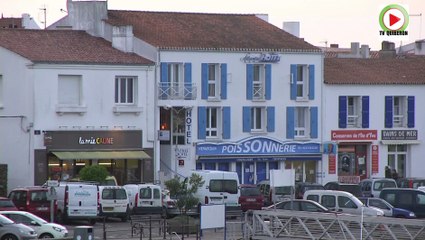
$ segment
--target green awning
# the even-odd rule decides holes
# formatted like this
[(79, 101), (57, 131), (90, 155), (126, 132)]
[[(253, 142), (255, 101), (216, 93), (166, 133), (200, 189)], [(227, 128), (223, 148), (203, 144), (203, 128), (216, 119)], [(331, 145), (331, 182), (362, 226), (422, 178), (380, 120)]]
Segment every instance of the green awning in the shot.
[(148, 154), (143, 151), (96, 151), (76, 152), (54, 151), (56, 152), (51, 152), (61, 160), (87, 159), (149, 159), (151, 158)]

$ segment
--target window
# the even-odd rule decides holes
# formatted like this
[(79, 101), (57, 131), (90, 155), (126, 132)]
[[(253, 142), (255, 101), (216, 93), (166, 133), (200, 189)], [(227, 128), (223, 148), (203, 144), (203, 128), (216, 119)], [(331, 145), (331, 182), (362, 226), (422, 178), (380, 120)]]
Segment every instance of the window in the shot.
[(315, 72), (314, 69), (314, 65), (300, 64), (291, 64), (290, 70), (291, 72), (291, 77), (290, 82), (291, 80), (290, 96), (291, 100), (301, 100), (299, 101), (314, 100), (314, 76)]
[(388, 145), (388, 155), (387, 157), (388, 161), (388, 166), (392, 167), (391, 168), (391, 169), (395, 169), (397, 173), (399, 178), (402, 178), (406, 176), (406, 169), (407, 149), (407, 145), (403, 145), (401, 144), (399, 145)]
[(251, 131), (263, 131), (264, 127), (263, 128), (264, 119), (263, 121), (264, 115), (264, 108), (258, 107), (254, 107), (252, 108), (251, 109)]
[(305, 138), (318, 138), (318, 107), (287, 107), (287, 125), (286, 123), (287, 131), (287, 138), (289, 139), (300, 138), (298, 139)]
[(345, 196), (338, 196), (338, 204), (340, 207), (341, 208), (350, 208), (357, 209), (357, 205), (349, 198)]
[(322, 198), (322, 205), (326, 207), (327, 208), (335, 208), (336, 206), (336, 197), (331, 195), (323, 195)]
[(308, 129), (308, 115), (308, 108), (306, 107), (296, 107), (295, 110), (295, 137), (302, 138), (306, 137), (306, 136)]
[(78, 106), (82, 105), (82, 77), (79, 75), (59, 75), (58, 82), (58, 104), (61, 106)]
[(140, 198), (143, 199), (151, 199), (152, 197), (152, 192), (151, 188), (141, 188), (140, 191)]
[(168, 64), (168, 78), (170, 85), (170, 96), (174, 98), (177, 97), (177, 98), (183, 96), (183, 88), (182, 90), (183, 82), (183, 64), (175, 63), (172, 63)]
[(369, 128), (369, 96), (339, 96), (339, 128)]
[(183, 108), (173, 108), (172, 113), (172, 129), (173, 129), (172, 133), (172, 137), (173, 145), (183, 145), (185, 144), (186, 122), (186, 110)]
[(231, 194), (235, 194), (238, 193), (238, 185), (236, 180), (222, 180), (217, 179), (213, 180), (210, 180), (209, 187), (209, 191), (212, 192), (226, 192)]
[(403, 127), (414, 128), (415, 116), (415, 100), (414, 96), (385, 96), (385, 127), (388, 128), (399, 127)]
[(135, 102), (135, 88), (136, 78), (134, 77), (128, 77), (122, 76), (120, 77), (116, 77), (115, 80), (115, 103), (120, 104), (134, 104)]
[(264, 65), (259, 65), (257, 64), (253, 66), (254, 73), (253, 71), (253, 98), (256, 99), (263, 99), (264, 97), (264, 90), (265, 72)]
[(206, 136), (208, 138), (217, 138), (219, 129), (218, 123), (219, 115), (218, 117), (219, 112), (219, 108), (209, 108), (211, 107), (207, 108), (207, 117)]
[(217, 64), (208, 64), (208, 98), (218, 98), (219, 88), (219, 65)]
[(158, 86), (158, 99), (177, 99), (192, 100), (196, 98), (196, 86), (192, 82), (192, 63), (172, 63), (162, 62), (160, 65), (160, 82)]
[(247, 100), (271, 100), (271, 64), (247, 64)]

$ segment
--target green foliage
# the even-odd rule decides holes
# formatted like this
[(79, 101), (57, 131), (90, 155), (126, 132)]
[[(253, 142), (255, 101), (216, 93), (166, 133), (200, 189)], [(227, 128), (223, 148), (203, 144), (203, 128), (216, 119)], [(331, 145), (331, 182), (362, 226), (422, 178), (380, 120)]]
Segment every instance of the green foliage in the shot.
[(197, 174), (193, 173), (189, 178), (185, 178), (183, 181), (177, 176), (169, 180), (164, 183), (166, 187), (170, 192), (171, 198), (177, 199), (176, 206), (179, 210), (185, 214), (187, 209), (190, 209), (194, 207), (199, 203), (199, 199), (194, 196), (198, 188), (204, 184), (201, 176)]
[(92, 165), (90, 166), (86, 166), (80, 170), (79, 174), (80, 180), (87, 181), (91, 181), (100, 182), (104, 181), (109, 174), (107, 170), (104, 166), (98, 165)]

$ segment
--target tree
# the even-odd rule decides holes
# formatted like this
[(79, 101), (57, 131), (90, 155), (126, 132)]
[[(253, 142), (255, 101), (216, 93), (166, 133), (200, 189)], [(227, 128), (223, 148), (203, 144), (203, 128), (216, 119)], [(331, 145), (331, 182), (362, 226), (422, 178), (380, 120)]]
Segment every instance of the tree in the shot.
[(169, 190), (172, 197), (177, 199), (176, 203), (176, 207), (184, 214), (186, 214), (186, 210), (195, 207), (199, 203), (199, 199), (193, 195), (197, 192), (199, 187), (203, 185), (204, 183), (201, 176), (197, 174), (193, 173), (189, 178), (185, 178), (183, 181), (177, 176), (169, 180), (164, 183), (167, 189)]
[(86, 166), (81, 169), (79, 173), (80, 179), (80, 180), (87, 181), (91, 181), (100, 182), (104, 181), (109, 174), (107, 169), (103, 166), (99, 165), (93, 165), (89, 166)]

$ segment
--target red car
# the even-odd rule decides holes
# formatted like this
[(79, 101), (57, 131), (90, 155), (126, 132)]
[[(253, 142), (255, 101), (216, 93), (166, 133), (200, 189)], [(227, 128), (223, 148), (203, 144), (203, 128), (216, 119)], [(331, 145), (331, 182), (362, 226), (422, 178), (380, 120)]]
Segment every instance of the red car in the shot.
[(241, 206), (242, 211), (253, 210), (261, 210), (264, 205), (264, 197), (263, 195), (258, 188), (254, 185), (243, 184), (241, 185), (240, 186), (240, 192), (239, 203)]
[(17, 210), (18, 210), (11, 199), (4, 197), (0, 197), (0, 211)]
[(36, 186), (32, 187), (22, 187), (14, 189), (10, 192), (8, 197), (10, 198), (18, 209), (18, 210), (25, 211), (32, 213), (46, 220), (50, 220), (50, 200), (47, 199), (48, 189), (43, 187)]

